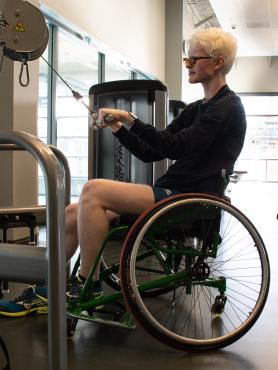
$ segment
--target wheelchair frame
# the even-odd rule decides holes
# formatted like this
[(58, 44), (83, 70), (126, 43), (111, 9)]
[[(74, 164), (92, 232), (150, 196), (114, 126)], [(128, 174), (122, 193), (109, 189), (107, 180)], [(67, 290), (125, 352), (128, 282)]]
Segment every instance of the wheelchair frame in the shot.
[[(122, 225), (112, 228), (102, 243), (96, 260), (85, 283), (79, 299), (68, 302), (68, 335), (73, 336), (78, 319), (135, 329), (133, 318), (157, 339), (168, 345), (181, 350), (199, 350), (220, 348), (230, 344), (242, 337), (252, 326), (261, 314), (267, 298), (269, 288), (270, 272), (268, 257), (264, 244), (257, 230), (245, 215), (225, 200), (205, 194), (183, 194), (170, 197), (156, 204), (141, 214), (133, 225)], [(100, 278), (117, 290), (98, 299), (91, 299), (90, 293), (93, 283), (93, 275), (100, 262), (102, 266)], [(110, 256), (105, 254), (108, 242), (122, 232), (127, 233), (121, 253), (120, 262), (108, 261)], [(78, 272), (79, 260), (72, 271), (72, 277)], [(234, 275), (234, 270), (241, 274), (245, 271), (243, 275)], [(113, 309), (106, 309), (110, 305), (114, 305)], [(124, 300), (127, 310), (125, 310), (122, 300)], [(103, 309), (95, 309), (103, 305)], [(190, 317), (191, 322), (186, 320)]]

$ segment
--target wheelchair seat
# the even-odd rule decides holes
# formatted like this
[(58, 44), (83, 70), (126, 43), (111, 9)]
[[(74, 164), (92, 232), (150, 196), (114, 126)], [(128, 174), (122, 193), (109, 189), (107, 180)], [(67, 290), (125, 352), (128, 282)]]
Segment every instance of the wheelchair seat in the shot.
[[(135, 223), (139, 216), (138, 214), (127, 213), (121, 215), (111, 222), (111, 226), (114, 227), (116, 227), (122, 225), (130, 226), (130, 227)], [(231, 204), (231, 198), (225, 195), (224, 194), (223, 199)]]

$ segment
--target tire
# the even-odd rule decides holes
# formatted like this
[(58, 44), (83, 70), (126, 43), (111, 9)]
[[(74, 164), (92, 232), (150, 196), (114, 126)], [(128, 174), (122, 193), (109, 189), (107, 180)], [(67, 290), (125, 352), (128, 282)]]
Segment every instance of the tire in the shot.
[[(267, 253), (261, 237), (251, 222), (237, 209), (222, 199), (202, 194), (177, 195), (158, 203), (139, 218), (130, 231), (126, 239), (121, 259), (121, 282), (125, 301), (137, 321), (153, 336), (169, 346), (182, 350), (208, 350), (224, 347), (236, 341), (248, 331), (260, 316), (266, 301), (269, 289), (270, 271)], [(158, 287), (166, 289), (166, 293), (154, 299), (145, 293), (157, 289), (159, 278), (177, 279), (165, 282)], [(146, 253), (144, 239), (152, 239), (153, 253)], [(169, 268), (157, 258), (157, 251), (162, 254)], [(144, 268), (140, 268), (143, 262)]]

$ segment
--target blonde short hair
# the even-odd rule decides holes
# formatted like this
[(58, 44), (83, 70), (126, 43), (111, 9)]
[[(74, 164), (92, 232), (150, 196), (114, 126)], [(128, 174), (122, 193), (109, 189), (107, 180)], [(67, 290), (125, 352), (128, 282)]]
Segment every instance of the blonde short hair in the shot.
[(216, 57), (223, 56), (225, 61), (223, 70), (222, 71), (225, 76), (231, 69), (233, 65), (236, 56), (237, 48), (237, 42), (235, 38), (231, 33), (224, 31), (220, 28), (208, 28), (199, 30), (192, 34), (186, 42), (186, 46), (188, 51), (189, 51), (191, 47), (197, 45), (201, 47), (209, 56)]

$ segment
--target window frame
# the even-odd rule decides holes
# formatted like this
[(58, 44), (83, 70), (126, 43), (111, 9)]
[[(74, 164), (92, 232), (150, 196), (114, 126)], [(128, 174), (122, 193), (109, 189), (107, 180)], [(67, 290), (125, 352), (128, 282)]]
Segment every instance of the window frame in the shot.
[[(46, 123), (47, 127), (46, 132), (46, 144), (57, 146), (58, 139), (57, 134), (57, 101), (58, 75), (54, 72), (59, 70), (59, 32), (62, 30), (73, 37), (83, 41), (87, 45), (93, 46), (96, 50), (98, 54), (98, 64), (97, 79), (99, 84), (106, 81), (105, 71), (106, 69), (106, 58), (110, 58), (110, 60), (115, 60), (116, 64), (121, 68), (128, 71), (131, 79), (144, 78), (149, 79), (153, 79), (155, 78), (135, 68), (133, 68), (129, 62), (124, 60), (121, 56), (88, 35), (60, 17), (54, 14), (50, 11), (45, 6), (41, 6), (41, 10), (46, 19), (49, 31), (49, 39), (46, 59), (49, 64), (47, 67), (47, 93), (46, 100), (47, 104), (46, 111)], [(38, 188), (38, 199), (43, 199), (44, 195), (40, 190), (45, 188), (40, 186)], [(39, 182), (41, 177), (39, 174)]]
[[(264, 180), (254, 179), (248, 179), (248, 174), (247, 176), (243, 176), (241, 181), (245, 182), (244, 181), (248, 182), (253, 181), (257, 181), (267, 183), (277, 183), (278, 181), (274, 180), (270, 180), (268, 179), (272, 177), (268, 174), (268, 162), (274, 161), (278, 161), (278, 156), (277, 154), (277, 159), (273, 158), (266, 158), (260, 157), (256, 159), (261, 164), (263, 160), (265, 163), (265, 178)], [(278, 93), (272, 92), (257, 92), (255, 93), (239, 93), (237, 94), (241, 97), (269, 97), (273, 96), (278, 98)], [(277, 123), (278, 121), (278, 113), (276, 114), (249, 114), (247, 113), (246, 115), (247, 119), (247, 123), (248, 121), (248, 117), (277, 117)], [(246, 170), (246, 168), (240, 168), (243, 166), (239, 163), (242, 161), (247, 161), (252, 159), (248, 157), (242, 157), (241, 153), (237, 161), (236, 166), (239, 170)], [(247, 131), (248, 129), (248, 124), (247, 126)]]

